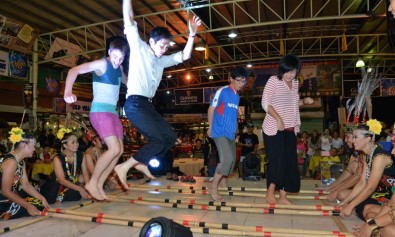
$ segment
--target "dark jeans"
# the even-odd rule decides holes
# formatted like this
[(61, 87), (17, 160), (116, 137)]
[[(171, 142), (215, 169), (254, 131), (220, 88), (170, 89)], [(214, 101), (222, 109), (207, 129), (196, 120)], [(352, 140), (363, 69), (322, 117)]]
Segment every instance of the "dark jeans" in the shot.
[(151, 158), (157, 156), (164, 156), (168, 150), (174, 146), (177, 138), (172, 128), (154, 108), (154, 107), (147, 97), (132, 95), (127, 98), (124, 108), (126, 115), (133, 125), (144, 137), (148, 142), (138, 150), (138, 151), (133, 157), (138, 161), (147, 165)]

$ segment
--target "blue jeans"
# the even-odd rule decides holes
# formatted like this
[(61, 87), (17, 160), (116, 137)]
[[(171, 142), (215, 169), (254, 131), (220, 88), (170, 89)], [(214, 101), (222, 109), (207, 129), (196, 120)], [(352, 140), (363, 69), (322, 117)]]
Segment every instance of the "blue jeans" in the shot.
[(147, 165), (151, 159), (156, 156), (165, 156), (168, 150), (173, 147), (176, 141), (176, 135), (173, 129), (155, 109), (153, 105), (147, 97), (132, 95), (127, 98), (124, 106), (125, 112), (127, 117), (135, 128), (141, 133), (148, 142), (138, 150), (138, 151), (133, 157), (138, 161)]

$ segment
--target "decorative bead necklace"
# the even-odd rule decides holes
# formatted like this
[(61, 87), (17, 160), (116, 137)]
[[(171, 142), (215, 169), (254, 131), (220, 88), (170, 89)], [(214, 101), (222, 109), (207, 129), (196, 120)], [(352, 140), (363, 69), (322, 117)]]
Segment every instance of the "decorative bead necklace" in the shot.
[(95, 163), (99, 157), (99, 155), (95, 147), (93, 147), (93, 151), (94, 151), (96, 157), (95, 158)]
[(65, 163), (67, 175), (71, 178), (73, 183), (76, 183), (77, 181), (76, 171), (77, 167), (77, 158), (76, 153), (73, 154), (74, 158), (73, 173), (73, 175), (71, 174), (68, 161), (66, 153), (65, 156)]
[(19, 165), (20, 162), (19, 157), (15, 154), (17, 153), (11, 152), (9, 153), (12, 155), (13, 155)]
[(373, 158), (373, 154), (377, 146), (372, 144), (370, 150), (370, 154), (368, 155), (367, 153), (366, 157), (367, 167), (365, 177), (365, 183), (367, 183), (370, 176), (372, 164)]

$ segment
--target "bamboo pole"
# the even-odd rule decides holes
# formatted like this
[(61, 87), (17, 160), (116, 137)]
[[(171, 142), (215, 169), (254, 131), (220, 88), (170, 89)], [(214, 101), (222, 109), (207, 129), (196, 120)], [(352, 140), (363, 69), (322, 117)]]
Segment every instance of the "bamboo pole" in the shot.
[(264, 209), (256, 208), (237, 207), (219, 206), (195, 205), (190, 204), (186, 204), (164, 203), (153, 202), (141, 201), (132, 199), (127, 202), (132, 204), (147, 205), (152, 205), (170, 208), (190, 209), (199, 210), (221, 211), (228, 212), (241, 212), (248, 213), (269, 214), (292, 215), (320, 216), (339, 216), (339, 212), (333, 211), (320, 211), (298, 210), (281, 209), (263, 208)]
[(40, 217), (36, 218), (32, 218), (27, 220), (11, 226), (2, 228), (0, 229), (0, 233), (3, 233), (11, 231), (16, 229), (21, 228), (34, 223), (47, 219), (47, 217)]
[[(208, 190), (208, 186), (198, 186), (194, 185), (186, 186), (160, 185), (159, 186), (147, 185), (136, 185), (134, 186), (128, 183), (128, 187), (147, 188), (157, 188), (174, 189), (179, 190), (179, 189), (200, 190)], [(254, 192), (265, 192), (268, 190), (265, 188), (260, 188), (240, 187), (219, 187), (218, 190), (221, 191), (233, 191)], [(330, 193), (322, 190), (300, 190), (299, 193), (302, 194), (308, 194), (323, 195), (328, 194)]]
[[(348, 232), (330, 231), (311, 230), (295, 229), (290, 229), (276, 228), (257, 226), (246, 226), (229, 224), (223, 223), (219, 224), (194, 221), (182, 220), (173, 220), (173, 221), (185, 226), (190, 226), (190, 230), (195, 229), (194, 233), (204, 233), (200, 231), (204, 230), (203, 229), (207, 230), (211, 228), (209, 233), (215, 234), (215, 232), (219, 234), (223, 232), (213, 231), (218, 229), (225, 230), (241, 231), (249, 233), (261, 233), (253, 236), (262, 236), (262, 232), (269, 234), (269, 233), (288, 234), (283, 236), (304, 236), (308, 235), (321, 236), (326, 236), (330, 235), (332, 237), (336, 235), (341, 236), (352, 236), (352, 234)], [(68, 219), (70, 216), (78, 216), (75, 218), (70, 218), (73, 219), (82, 220), (94, 222), (99, 223), (103, 223), (125, 225), (139, 227), (143, 227), (136, 223), (145, 222), (150, 221), (150, 218), (144, 217), (134, 217), (130, 216), (126, 217), (117, 215), (109, 215), (102, 213), (90, 213), (77, 211), (67, 210), (57, 210), (49, 209), (49, 213), (54, 211), (57, 213), (45, 214), (44, 215), (51, 216)], [(66, 214), (65, 216), (51, 215), (58, 213), (62, 213)], [(106, 220), (111, 220), (115, 220), (110, 223)], [(274, 236), (272, 235), (263, 235), (266, 236)], [(195, 227), (202, 227), (200, 228), (193, 228)], [(79, 217), (85, 217), (83, 218), (77, 218)], [(293, 234), (295, 235), (288, 235)]]
[[(2, 228), (0, 229), (0, 233), (3, 233), (11, 231), (16, 229), (21, 228), (26, 226), (49, 218), (45, 217), (41, 216), (43, 217), (33, 218), (33, 217), (23, 222), (7, 227)], [(95, 202), (93, 201), (89, 201), (69, 207), (68, 209), (73, 210), (80, 208), (84, 206), (87, 206)]]
[(300, 210), (306, 210), (327, 211), (340, 211), (340, 207), (336, 206), (332, 206), (326, 205), (328, 206), (318, 205), (290, 205), (278, 204), (256, 203), (252, 203), (230, 202), (225, 202), (211, 201), (191, 199), (166, 199), (143, 197), (117, 196), (109, 195), (107, 196), (113, 200), (111, 201), (121, 201), (117, 199), (124, 199), (124, 202), (130, 202), (130, 200), (148, 201), (157, 202), (167, 203), (188, 204), (195, 204), (213, 206), (229, 206), (257, 208), (285, 209)]
[(94, 203), (96, 203), (92, 200), (91, 200), (78, 204), (75, 205), (67, 208), (68, 209), (73, 210), (83, 207), (85, 207)]
[[(129, 187), (126, 189), (136, 191), (142, 191), (163, 192), (181, 193), (190, 194), (198, 194), (207, 195), (210, 193), (206, 190), (197, 191), (195, 190), (189, 190), (177, 189), (179, 190), (171, 189), (165, 189), (153, 188), (155, 189), (145, 188)], [(265, 194), (261, 193), (243, 192), (236, 192), (230, 191), (228, 192), (219, 192), (219, 194), (226, 196), (233, 196), (252, 197), (265, 197)], [(328, 199), (326, 195), (309, 196), (299, 195), (287, 195), (288, 200), (289, 199), (308, 200), (323, 200)], [(280, 195), (276, 195), (277, 199)]]

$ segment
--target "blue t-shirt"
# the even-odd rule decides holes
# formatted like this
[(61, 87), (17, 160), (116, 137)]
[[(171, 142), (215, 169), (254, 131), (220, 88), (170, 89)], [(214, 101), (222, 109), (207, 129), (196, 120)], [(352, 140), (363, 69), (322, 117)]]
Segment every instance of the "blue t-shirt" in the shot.
[(226, 137), (233, 140), (235, 137), (237, 128), (238, 106), (240, 98), (236, 91), (235, 91), (229, 86), (224, 86), (218, 90), (212, 100), (210, 105), (215, 107), (213, 119), (212, 123), (211, 134), (212, 138), (221, 137)]

